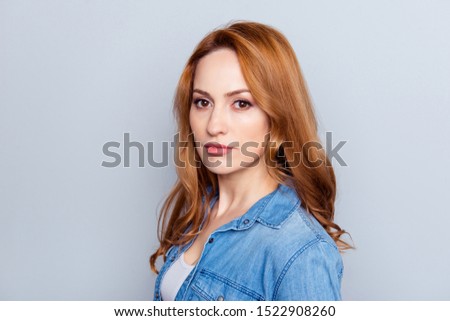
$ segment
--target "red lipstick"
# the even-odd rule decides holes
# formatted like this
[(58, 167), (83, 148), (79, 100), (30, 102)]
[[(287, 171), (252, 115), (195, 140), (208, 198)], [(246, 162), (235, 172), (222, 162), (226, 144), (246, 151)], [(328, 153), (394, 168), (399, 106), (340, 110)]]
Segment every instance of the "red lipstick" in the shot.
[(233, 148), (225, 145), (214, 143), (208, 143), (204, 145), (204, 147), (209, 155), (212, 156), (222, 156), (230, 152)]

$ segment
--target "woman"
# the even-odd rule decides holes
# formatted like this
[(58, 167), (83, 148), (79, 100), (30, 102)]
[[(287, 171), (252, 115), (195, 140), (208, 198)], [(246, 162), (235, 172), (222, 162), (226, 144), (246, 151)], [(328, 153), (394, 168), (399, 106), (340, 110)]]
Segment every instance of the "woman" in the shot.
[(341, 237), (345, 232), (334, 222), (335, 178), (331, 163), (320, 146), (313, 108), (294, 52), (285, 37), (272, 27), (254, 22), (235, 22), (206, 36), (198, 45), (187, 63), (179, 81), (174, 103), (179, 130), (179, 139), (176, 150), (178, 180), (163, 206), (160, 219), (160, 246), (150, 259), (151, 269), (157, 273), (156, 259), (162, 255), (165, 261), (156, 280), (154, 300), (339, 300), (343, 266), (339, 251), (351, 247)]

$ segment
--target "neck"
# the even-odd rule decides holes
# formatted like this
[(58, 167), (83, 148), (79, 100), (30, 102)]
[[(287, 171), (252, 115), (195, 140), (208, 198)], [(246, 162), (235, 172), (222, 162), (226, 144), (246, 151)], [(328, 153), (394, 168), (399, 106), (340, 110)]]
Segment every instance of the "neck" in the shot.
[(260, 199), (273, 191), (277, 188), (278, 184), (269, 174), (264, 163), (260, 162), (257, 166), (243, 169), (231, 174), (218, 175), (219, 197), (216, 205), (217, 205), (216, 217), (224, 217), (230, 215), (235, 217), (237, 212), (241, 215)]

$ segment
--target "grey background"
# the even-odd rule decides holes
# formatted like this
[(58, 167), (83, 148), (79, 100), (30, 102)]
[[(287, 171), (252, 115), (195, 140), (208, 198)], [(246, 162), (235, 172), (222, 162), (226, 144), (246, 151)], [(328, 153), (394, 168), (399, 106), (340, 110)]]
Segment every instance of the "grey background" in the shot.
[(254, 20), (272, 25), (284, 33), (296, 51), (316, 107), (322, 138), (327, 130), (333, 132), (333, 143), (347, 141), (340, 153), (349, 166), (343, 167), (334, 162), (338, 183), (336, 221), (351, 233), (357, 249), (344, 255), (345, 271), (342, 294), (345, 300), (450, 300), (450, 281), (448, 185), (450, 82), (450, 1), (444, 1), (204, 1), (0, 1), (0, 300), (151, 300), (155, 277), (149, 270), (148, 257), (156, 248), (156, 213), (175, 179), (174, 167), (138, 167), (137, 148), (131, 149), (131, 167), (104, 168), (101, 163), (113, 160), (102, 153), (102, 145), (110, 141), (123, 143), (126, 132), (134, 142), (155, 142), (155, 160), (162, 160), (161, 141), (173, 141), (174, 127), (171, 105), (176, 83), (186, 60), (199, 40), (209, 31), (234, 19)]

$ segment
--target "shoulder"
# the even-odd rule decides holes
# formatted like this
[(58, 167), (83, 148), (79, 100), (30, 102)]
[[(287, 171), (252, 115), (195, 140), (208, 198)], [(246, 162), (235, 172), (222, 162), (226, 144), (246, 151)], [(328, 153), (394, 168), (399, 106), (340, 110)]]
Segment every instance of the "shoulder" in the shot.
[(321, 238), (320, 240), (310, 242), (293, 254), (284, 264), (276, 280), (273, 291), (272, 300), (340, 300), (341, 296), (340, 291), (343, 272), (343, 266), (341, 257), (336, 247)]
[(283, 250), (278, 253), (297, 253), (300, 249), (305, 249), (321, 242), (327, 243), (332, 251), (338, 251), (336, 244), (313, 215), (307, 212), (302, 206), (302, 202), (293, 188), (287, 185), (281, 185), (271, 199), (265, 205), (256, 220), (260, 226), (258, 229), (266, 241)]
[(337, 247), (334, 241), (316, 219), (303, 208), (299, 207), (280, 228), (280, 236), (285, 239), (284, 246), (276, 251), (278, 257), (274, 258), (279, 262), (277, 268), (277, 278), (274, 286), (272, 300), (341, 300), (340, 290), (343, 271), (343, 264), (341, 256)]
[(284, 259), (286, 263), (284, 270), (288, 269), (295, 261), (301, 260), (312, 259), (319, 264), (322, 261), (339, 264), (341, 263), (341, 257), (337, 245), (331, 237), (314, 217), (313, 215), (307, 212), (303, 208), (299, 207), (288, 220), (287, 219), (280, 229), (280, 235), (286, 242), (284, 246), (287, 250)]
[(272, 300), (340, 300), (340, 287), (343, 271), (342, 258), (334, 241), (312, 214), (308, 213), (301, 205), (301, 201), (290, 190), (284, 189), (287, 194), (278, 197), (269, 203), (261, 214), (257, 231), (260, 246), (270, 255), (266, 260), (275, 277)]
[(315, 252), (322, 255), (324, 260), (335, 259), (340, 259), (339, 251), (334, 241), (316, 219), (309, 213), (301, 207), (297, 206), (279, 226), (271, 228), (263, 224), (258, 228), (261, 238), (261, 242), (272, 249), (271, 251), (274, 255), (274, 259), (278, 262), (285, 261), (288, 265), (288, 261), (292, 260), (300, 256), (304, 251)]

